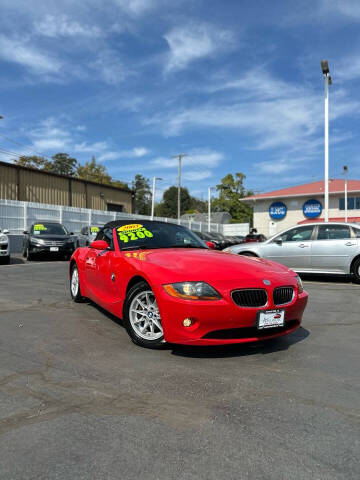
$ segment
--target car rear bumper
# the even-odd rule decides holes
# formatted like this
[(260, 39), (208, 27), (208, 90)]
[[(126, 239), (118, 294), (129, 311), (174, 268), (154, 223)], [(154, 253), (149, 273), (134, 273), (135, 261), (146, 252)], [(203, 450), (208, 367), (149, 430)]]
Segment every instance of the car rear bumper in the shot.
[[(165, 340), (171, 343), (201, 345), (219, 345), (237, 343), (255, 342), (277, 337), (288, 334), (296, 330), (301, 325), (303, 313), (307, 303), (308, 296), (306, 292), (296, 295), (294, 299), (290, 304), (279, 307), (270, 304), (263, 308), (246, 308), (237, 306), (233, 302), (223, 299), (211, 302), (183, 300), (172, 297), (159, 288), (156, 294), (161, 316)], [(285, 310), (285, 322), (284, 327), (271, 328), (258, 330), (256, 324), (258, 312), (275, 309)], [(194, 323), (189, 327), (183, 327), (183, 320), (189, 317)]]

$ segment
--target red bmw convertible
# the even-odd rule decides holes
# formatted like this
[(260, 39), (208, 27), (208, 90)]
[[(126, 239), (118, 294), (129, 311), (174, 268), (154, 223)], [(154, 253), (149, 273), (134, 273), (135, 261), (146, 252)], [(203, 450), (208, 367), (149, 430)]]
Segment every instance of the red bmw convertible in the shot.
[(291, 270), (279, 264), (259, 258), (239, 256), (212, 250), (190, 230), (176, 224), (145, 220), (134, 224), (125, 220), (107, 223), (98, 233), (96, 238), (89, 247), (78, 248), (70, 259), (70, 293), (76, 303), (88, 298), (123, 320), (127, 331), (134, 343), (147, 347), (157, 347), (166, 342), (197, 345), (214, 345), (251, 342), (272, 338), (290, 333), (300, 326), (308, 295), (304, 290), (300, 278)]

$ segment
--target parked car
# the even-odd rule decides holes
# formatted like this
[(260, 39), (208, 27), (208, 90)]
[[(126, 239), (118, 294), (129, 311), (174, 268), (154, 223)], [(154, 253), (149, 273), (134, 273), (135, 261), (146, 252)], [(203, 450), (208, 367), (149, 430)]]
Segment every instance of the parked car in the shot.
[(29, 261), (38, 256), (44, 255), (46, 254), (66, 259), (70, 258), (76, 247), (76, 237), (72, 236), (75, 234), (69, 232), (65, 226), (57, 222), (41, 221), (37, 221), (30, 227), (29, 231), (24, 231), (23, 252), (23, 256)]
[(91, 225), (92, 226), (87, 226), (83, 227), (77, 237), (77, 247), (89, 246), (91, 242), (95, 239), (100, 229), (100, 227), (99, 226)]
[(227, 248), (225, 251), (237, 254), (261, 257), (281, 263), (300, 273), (316, 273), (353, 275), (358, 283), (360, 280), (360, 225), (337, 222), (331, 222), (323, 223), (317, 222), (309, 224), (293, 227), (278, 234), (263, 243), (249, 243)]
[(211, 234), (212, 233), (204, 232), (193, 231), (200, 239), (206, 242), (212, 242), (215, 250), (221, 250), (224, 248), (223, 243), (223, 242), (218, 239), (214, 238)]
[(253, 233), (245, 236), (242, 242), (243, 243), (244, 243), (263, 242), (267, 240), (267, 238), (266, 236), (262, 234)]
[(9, 239), (7, 235), (10, 231), (6, 229), (2, 230), (0, 228), (0, 262), (2, 263), (9, 264), (10, 262), (10, 244)]
[(245, 237), (243, 236), (225, 236), (229, 244), (228, 246), (235, 245), (239, 244), (240, 243), (244, 240)]
[(299, 328), (307, 301), (307, 294), (304, 290), (300, 279), (293, 271), (276, 263), (226, 254), (209, 249), (195, 234), (185, 227), (171, 223), (143, 220), (138, 224), (123, 220), (107, 223), (99, 232), (95, 240), (90, 246), (76, 249), (70, 261), (70, 293), (73, 300), (78, 303), (87, 297), (121, 319), (133, 342), (142, 346), (156, 348), (165, 342), (195, 345), (212, 345), (251, 342), (277, 337), (289, 333)]

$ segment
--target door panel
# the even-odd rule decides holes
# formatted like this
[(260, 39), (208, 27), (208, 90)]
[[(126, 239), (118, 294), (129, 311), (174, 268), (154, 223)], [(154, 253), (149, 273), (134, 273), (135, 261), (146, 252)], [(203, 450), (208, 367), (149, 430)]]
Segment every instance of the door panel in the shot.
[[(283, 233), (277, 237), (270, 243), (263, 247), (265, 252), (264, 257), (280, 263), (296, 270), (309, 270), (311, 266), (312, 237), (314, 228), (313, 226), (300, 226)], [(281, 237), (282, 243), (276, 243)]]
[(318, 227), (318, 232), (317, 239), (313, 242), (312, 251), (312, 256), (311, 265), (313, 270), (320, 271), (332, 271), (342, 273), (349, 273), (350, 264), (357, 251), (357, 242), (356, 238), (352, 238), (350, 227), (341, 225), (322, 225)]

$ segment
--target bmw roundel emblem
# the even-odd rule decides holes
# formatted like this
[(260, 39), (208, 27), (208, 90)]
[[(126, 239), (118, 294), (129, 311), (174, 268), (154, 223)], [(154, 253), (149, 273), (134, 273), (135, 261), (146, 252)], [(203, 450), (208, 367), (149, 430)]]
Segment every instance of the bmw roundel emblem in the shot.
[(269, 280), (265, 279), (264, 278), (263, 283), (268, 286), (272, 284), (271, 283)]

